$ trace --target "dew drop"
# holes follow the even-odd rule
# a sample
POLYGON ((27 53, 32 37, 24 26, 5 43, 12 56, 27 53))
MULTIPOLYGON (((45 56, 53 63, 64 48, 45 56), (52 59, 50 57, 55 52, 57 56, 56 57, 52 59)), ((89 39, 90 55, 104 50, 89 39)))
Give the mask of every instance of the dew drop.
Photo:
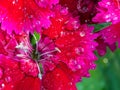
POLYGON ((67 84, 71 85, 74 83, 70 82, 67 84))
POLYGON ((112 19, 107 19, 106 22, 110 22, 111 20, 112 19))
POLYGON ((5 86, 5 84, 3 83, 1 85, 3 89, 5 86))
POLYGON ((105 16, 105 18, 109 18, 111 16, 109 14, 105 16))
POLYGON ((77 62, 78 61, 74 60, 74 64, 77 64, 77 62))
POLYGON ((84 48, 78 47, 79 48, 75 48, 75 50, 76 54, 80 54, 80 53, 84 52, 84 48))
POLYGON ((18 3, 18 0, 13 0, 12 4, 14 5, 14 4, 18 3))
POLYGON ((118 37, 114 35, 113 38, 114 38, 118 37))
POLYGON ((103 61, 106 65, 108 62, 108 58, 104 58, 103 61))
POLYGON ((13 1, 12 4, 15 4, 15 1, 13 1))
POLYGON ((11 85, 11 88, 15 87, 13 86, 15 85, 11 85))
POLYGON ((77 69, 81 69, 81 65, 76 66, 79 68, 77 69))
POLYGON ((61 76, 59 75, 61 74, 56 74, 57 77, 61 76))
POLYGON ((113 20, 118 20, 118 17, 114 17, 113 20))
POLYGON ((2 22, 4 19, 5 18, 1 18, 2 22))
POLYGON ((81 33, 80 31, 80 36, 83 37, 85 36, 85 32, 83 30, 81 33))
POLYGON ((109 5, 112 3, 108 2, 105 4, 109 5))
POLYGON ((62 30, 60 33, 61 37, 62 36, 65 34, 62 30))
POLYGON ((85 20, 86 24, 88 21, 89 20, 85 20))
POLYGON ((39 21, 37 21, 36 24, 38 25, 42 22, 39 21))
POLYGON ((107 31, 111 31, 111 29, 107 29, 107 31))
POLYGON ((29 18, 33 18, 33 15, 30 15, 29 18))
POLYGON ((18 10, 22 9, 21 5, 18 9, 20 9, 18 10))
POLYGON ((6 82, 10 82, 12 80, 10 76, 9 76, 5 78, 6 82))

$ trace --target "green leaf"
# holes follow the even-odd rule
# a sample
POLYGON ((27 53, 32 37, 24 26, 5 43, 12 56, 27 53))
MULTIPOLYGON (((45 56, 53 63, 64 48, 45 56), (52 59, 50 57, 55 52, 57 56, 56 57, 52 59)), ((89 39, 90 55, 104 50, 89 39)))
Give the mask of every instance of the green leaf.
POLYGON ((33 46, 37 45, 36 44, 36 41, 37 43, 40 39, 40 34, 36 32, 34 32, 32 36, 32 34, 30 34, 30 41, 33 46))
POLYGON ((94 26, 95 28, 94 27, 94 32, 97 32, 111 25, 110 21, 109 23, 105 23, 97 24, 90 24, 90 26, 94 26))

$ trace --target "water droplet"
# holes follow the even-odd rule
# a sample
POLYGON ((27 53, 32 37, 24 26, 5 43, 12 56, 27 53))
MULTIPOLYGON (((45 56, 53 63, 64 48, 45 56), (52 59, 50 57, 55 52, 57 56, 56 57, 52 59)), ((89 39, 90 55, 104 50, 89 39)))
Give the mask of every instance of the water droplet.
POLYGON ((62 30, 60 33, 61 37, 62 36, 65 34, 62 30))
POLYGON ((3 83, 1 85, 3 89, 5 86, 5 84, 3 83))
POLYGON ((112 3, 108 2, 105 4, 109 5, 112 3))
POLYGON ((11 88, 15 87, 13 86, 15 85, 11 85, 11 88))
POLYGON ((84 48, 78 47, 79 48, 75 48, 75 50, 76 54, 80 54, 80 53, 84 52, 84 48))
POLYGON ((79 68, 77 69, 81 69, 81 65, 76 66, 79 68))
POLYGON ((18 3, 18 0, 13 0, 12 4, 14 4, 18 3))
POLYGON ((89 20, 85 20, 86 24, 88 21, 89 20))
POLYGON ((77 64, 77 62, 78 61, 74 60, 74 64, 77 64))
POLYGON ((5 78, 6 82, 10 82, 12 80, 10 76, 9 76, 5 78))
POLYGON ((61 75, 59 73, 55 75, 57 76, 57 77, 61 75))
POLYGON ((36 24, 38 25, 42 22, 39 21, 37 21, 36 24))
POLYGON ((108 62, 108 58, 104 58, 103 61, 106 65, 108 62))
POLYGON ((118 36, 114 35, 113 38, 116 38, 118 36))
POLYGON ((66 15, 68 12, 68 7, 66 7, 66 8, 61 10, 60 12, 64 15, 66 15))
POLYGON ((18 10, 22 9, 21 5, 18 9, 20 9, 18 10))
POLYGON ((67 83, 70 85, 73 85, 73 83, 71 82, 67 83))
POLYGON ((89 9, 85 6, 81 8, 83 9, 82 10, 85 12, 89 11, 87 10, 89 9))
POLYGON ((29 18, 33 18, 33 15, 30 15, 29 18))
POLYGON ((83 37, 85 36, 85 32, 83 30, 81 33, 80 31, 80 36, 83 37))
POLYGON ((107 19, 106 22, 110 22, 111 20, 112 19, 107 19))
POLYGON ((112 19, 114 20, 118 20, 118 17, 117 16, 112 19))
POLYGON ((107 31, 111 31, 111 29, 107 29, 107 31))
POLYGON ((110 16, 110 14, 109 14, 105 16, 105 18, 109 18, 110 16))
POLYGON ((13 1, 12 4, 15 4, 15 1, 13 1))

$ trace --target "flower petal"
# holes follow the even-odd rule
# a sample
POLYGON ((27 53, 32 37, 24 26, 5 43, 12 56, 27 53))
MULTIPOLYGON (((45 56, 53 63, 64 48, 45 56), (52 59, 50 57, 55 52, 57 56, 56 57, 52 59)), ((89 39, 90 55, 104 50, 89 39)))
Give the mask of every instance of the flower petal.
POLYGON ((2 23, 1 25, 2 29, 7 30, 8 33, 12 33, 10 32, 15 31, 16 33, 20 33, 24 31, 29 32, 27 31, 32 32, 36 29, 39 33, 41 31, 41 27, 48 28, 50 24, 49 17, 51 17, 53 14, 49 8, 43 8, 39 7, 39 6, 36 2, 35 0, 16 0, 18 1, 14 0, 2 0, 0 3, 0 22, 2 23))

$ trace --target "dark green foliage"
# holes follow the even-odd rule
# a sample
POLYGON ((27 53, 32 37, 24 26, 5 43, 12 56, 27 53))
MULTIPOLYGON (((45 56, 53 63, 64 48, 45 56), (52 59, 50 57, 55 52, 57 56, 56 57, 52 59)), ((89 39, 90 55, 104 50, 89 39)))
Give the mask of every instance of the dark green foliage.
POLYGON ((110 23, 103 23, 99 24, 92 24, 89 26, 94 26, 95 28, 94 27, 94 32, 97 32, 101 30, 110 25, 112 24, 110 23))

